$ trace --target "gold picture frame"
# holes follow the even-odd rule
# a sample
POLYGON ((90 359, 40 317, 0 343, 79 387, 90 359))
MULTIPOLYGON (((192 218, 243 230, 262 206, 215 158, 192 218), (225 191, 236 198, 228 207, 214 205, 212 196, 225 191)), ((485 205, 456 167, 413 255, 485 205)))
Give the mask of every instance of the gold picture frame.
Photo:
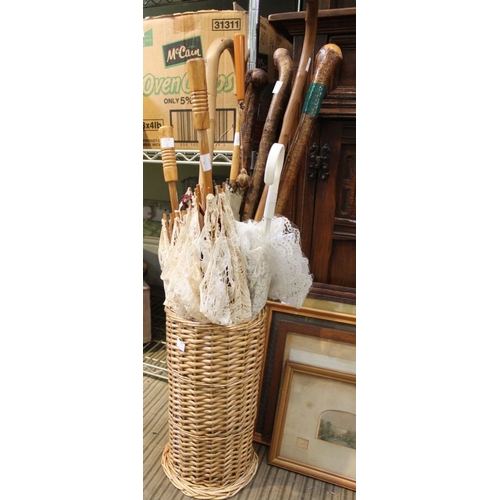
MULTIPOLYGON (((254 437, 254 441, 270 446, 272 437, 280 389, 286 361, 288 360, 286 348, 292 336, 296 335, 309 338, 310 347, 302 350, 313 352, 318 342, 329 343, 337 343, 352 346, 355 351, 356 341, 356 315, 306 308, 297 309, 287 305, 268 301, 268 319, 266 349, 266 357, 262 372, 258 411, 254 437)), ((302 360, 294 359, 298 362, 311 365, 315 364, 312 357, 307 357, 302 360)), ((337 371, 347 371, 342 368, 337 371)))
POLYGON ((356 376, 351 373, 344 373, 324 368, 286 361, 285 369, 268 460, 270 464, 350 489, 356 491, 356 376))

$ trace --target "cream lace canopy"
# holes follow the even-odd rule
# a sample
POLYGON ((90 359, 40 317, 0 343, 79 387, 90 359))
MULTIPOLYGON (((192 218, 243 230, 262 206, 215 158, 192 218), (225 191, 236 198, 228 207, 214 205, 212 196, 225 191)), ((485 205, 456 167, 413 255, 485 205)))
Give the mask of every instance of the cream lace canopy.
POLYGON ((187 320, 225 325, 230 325, 249 320, 259 314, 268 298, 286 303, 300 308, 312 284, 308 261, 301 251, 299 230, 285 217, 273 217, 267 236, 264 230, 264 222, 240 222, 235 220, 228 199, 229 192, 223 191, 216 195, 208 195, 203 223, 200 230, 200 218, 195 198, 183 217, 176 218, 169 238, 165 221, 163 223, 158 252, 165 292, 165 305, 187 320))

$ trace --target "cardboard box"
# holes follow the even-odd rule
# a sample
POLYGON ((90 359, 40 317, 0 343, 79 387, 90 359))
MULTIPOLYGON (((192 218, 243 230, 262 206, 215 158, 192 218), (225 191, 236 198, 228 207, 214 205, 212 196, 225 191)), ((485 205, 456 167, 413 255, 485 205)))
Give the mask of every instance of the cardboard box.
MULTIPOLYGON (((143 149, 160 149, 158 130, 161 125, 173 125, 176 149, 198 150, 198 143, 193 124, 187 73, 185 64, 188 59, 194 57, 205 57, 210 44, 218 38, 228 38, 237 33, 244 33, 248 41, 248 12, 239 10, 207 10, 195 12, 190 12, 147 18, 143 20, 144 35, 143 40, 143 149)), ((217 104, 217 126, 214 149, 219 150, 232 150, 237 106, 234 69, 230 54, 226 50, 219 60, 219 70, 217 104)), ((266 19, 260 17, 258 53, 256 66, 266 70, 269 76, 269 83, 261 96, 261 108, 257 120, 263 124, 267 115, 277 74, 273 61, 273 55, 276 48, 283 47, 292 52, 292 44, 285 38, 279 35, 266 19)), ((258 131, 263 127, 256 126, 258 131)))

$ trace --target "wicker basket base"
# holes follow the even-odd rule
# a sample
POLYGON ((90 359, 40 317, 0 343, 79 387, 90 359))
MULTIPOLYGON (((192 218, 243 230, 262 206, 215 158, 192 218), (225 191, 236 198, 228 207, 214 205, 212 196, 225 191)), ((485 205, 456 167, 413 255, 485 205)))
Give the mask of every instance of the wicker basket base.
POLYGON ((168 374, 168 417, 169 439, 162 456, 162 465, 165 472, 175 486, 187 495, 197 499, 220 500, 231 497, 251 481, 258 467, 258 459, 252 443, 258 403, 259 383, 264 354, 267 310, 263 309, 256 317, 246 322, 225 326, 198 323, 186 320, 167 308, 166 313, 167 364, 168 374))
POLYGON ((251 463, 246 473, 239 477, 236 482, 222 486, 216 487, 210 487, 197 484, 190 484, 183 479, 178 477, 169 459, 169 444, 167 444, 163 452, 161 464, 165 473, 172 483, 172 484, 186 495, 197 499, 214 500, 221 500, 229 498, 235 495, 243 488, 250 483, 257 471, 258 465, 258 457, 255 452, 251 463))

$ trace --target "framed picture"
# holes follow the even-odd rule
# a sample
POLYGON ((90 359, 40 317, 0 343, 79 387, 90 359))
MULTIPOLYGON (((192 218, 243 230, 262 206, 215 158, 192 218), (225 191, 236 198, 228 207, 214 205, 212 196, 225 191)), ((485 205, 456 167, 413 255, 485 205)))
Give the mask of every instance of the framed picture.
POLYGON ((316 478, 352 490, 356 490, 356 376, 328 369, 287 361, 285 367, 283 382, 276 417, 275 427, 269 452, 269 464, 316 478))
POLYGON ((286 361, 290 360, 309 365, 355 374, 356 338, 356 319, 354 315, 306 308, 297 309, 290 306, 269 301, 267 305, 269 309, 267 331, 266 357, 261 378, 259 401, 254 440, 263 444, 270 445, 273 431, 280 388, 286 361))

